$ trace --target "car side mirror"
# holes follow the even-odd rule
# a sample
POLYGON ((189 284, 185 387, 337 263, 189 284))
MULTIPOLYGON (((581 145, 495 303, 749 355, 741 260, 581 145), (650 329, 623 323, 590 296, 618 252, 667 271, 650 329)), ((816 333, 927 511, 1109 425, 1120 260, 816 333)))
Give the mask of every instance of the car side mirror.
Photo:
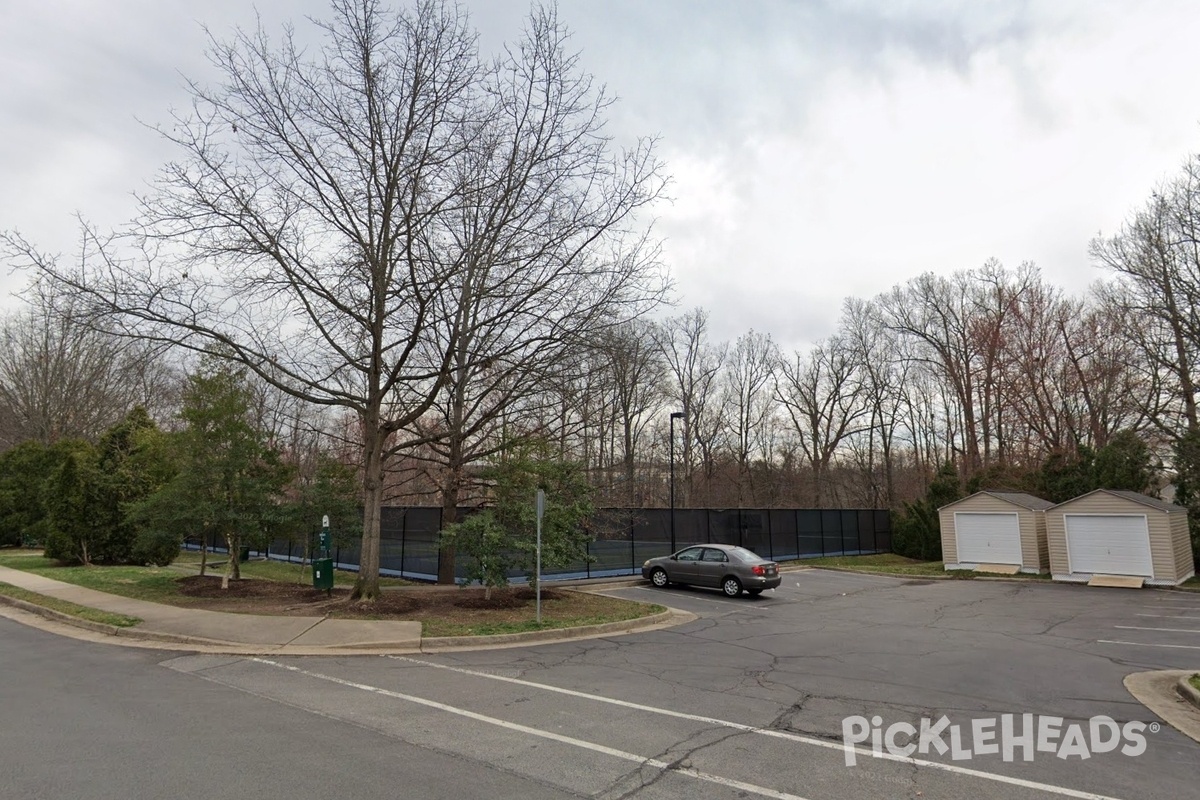
POLYGON ((671 560, 678 560, 678 558, 676 554, 672 554, 670 557, 671 560))

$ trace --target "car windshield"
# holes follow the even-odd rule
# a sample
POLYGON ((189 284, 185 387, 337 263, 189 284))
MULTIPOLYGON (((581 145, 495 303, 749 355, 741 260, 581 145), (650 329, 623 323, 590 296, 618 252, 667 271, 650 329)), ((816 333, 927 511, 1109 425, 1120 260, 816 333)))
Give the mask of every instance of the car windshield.
POLYGON ((752 562, 765 560, 753 552, 743 547, 736 547, 726 551, 732 556, 743 562, 752 562))

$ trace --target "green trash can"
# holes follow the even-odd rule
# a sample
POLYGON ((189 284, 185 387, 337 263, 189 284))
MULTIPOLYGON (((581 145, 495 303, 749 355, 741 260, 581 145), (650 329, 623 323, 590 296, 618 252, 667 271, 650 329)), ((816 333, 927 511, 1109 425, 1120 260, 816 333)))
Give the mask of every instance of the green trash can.
POLYGON ((334 583, 333 559, 329 558, 314 559, 312 563, 313 571, 313 584, 314 588, 322 590, 332 590, 334 583))

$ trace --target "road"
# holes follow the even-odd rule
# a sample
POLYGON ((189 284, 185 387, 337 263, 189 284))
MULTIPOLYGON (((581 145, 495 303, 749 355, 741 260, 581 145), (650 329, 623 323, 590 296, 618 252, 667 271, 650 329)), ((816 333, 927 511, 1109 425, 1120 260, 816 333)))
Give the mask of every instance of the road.
POLYGON ((859 752, 850 767, 842 743, 843 720, 852 714, 890 724, 945 718, 963 728, 1005 714, 1062 717, 1064 726, 1104 714, 1122 724, 1156 720, 1122 688, 1121 679, 1132 671, 1200 666, 1200 596, 981 581, 914 581, 813 570, 787 574, 780 589, 756 599, 729 599, 705 590, 621 589, 617 595, 668 603, 699 615, 694 623, 658 632, 532 647, 420 656, 280 659, 163 654, 62 639, 0 619, 0 666, 5 724, 0 731, 0 789, 13 798, 292 797, 299 795, 372 797, 809 798, 1176 798, 1194 795, 1200 746, 1167 727, 1145 733, 1145 752, 1132 756, 1117 751, 1064 758, 1041 751, 1006 763, 1000 755, 917 755, 918 761, 881 760, 859 752))

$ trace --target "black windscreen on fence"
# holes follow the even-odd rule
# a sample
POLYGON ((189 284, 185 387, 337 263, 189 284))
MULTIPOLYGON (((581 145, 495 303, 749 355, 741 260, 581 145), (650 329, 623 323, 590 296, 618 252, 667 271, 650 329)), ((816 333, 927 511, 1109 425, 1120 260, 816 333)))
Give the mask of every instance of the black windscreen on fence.
MULTIPOLYGON (((765 558, 784 561, 816 557, 891 552, 891 518, 888 510, 874 509, 640 509, 600 508, 589 522, 590 539, 586 557, 573 563, 544 566, 546 579, 617 576, 638 573, 643 562, 693 544, 720 543, 744 546, 765 558)), ((434 581, 438 573, 439 555, 438 538, 442 525, 441 507, 386 507, 381 510, 381 573, 434 581)), ((341 532, 333 555, 339 567, 357 570, 359 559, 358 532, 341 532)), ((311 557, 300 543, 278 540, 272 542, 266 553, 269 557, 295 561, 311 557)), ((456 563, 456 575, 461 580, 465 574, 465 564, 456 563)), ((471 511, 458 508, 459 519, 471 511)))

